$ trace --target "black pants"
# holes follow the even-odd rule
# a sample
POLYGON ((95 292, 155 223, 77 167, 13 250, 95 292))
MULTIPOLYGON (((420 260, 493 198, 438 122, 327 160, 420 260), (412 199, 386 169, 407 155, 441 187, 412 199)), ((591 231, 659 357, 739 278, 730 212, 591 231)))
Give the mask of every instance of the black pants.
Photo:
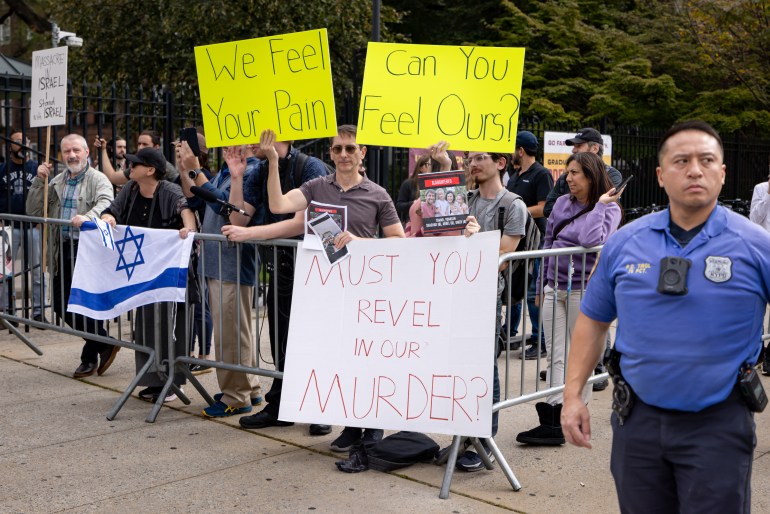
MULTIPOLYGON (((72 277, 78 245, 76 241, 65 241, 60 250, 60 260, 57 273, 53 275, 52 285, 53 289, 53 310, 68 325, 75 330, 82 331, 101 336, 108 336, 103 321, 90 318, 77 314, 66 312, 71 289, 72 277)), ((81 355, 81 362, 88 363, 98 363, 100 353, 111 348, 111 345, 84 337, 85 343, 81 355)))
POLYGON ((756 442, 753 416, 736 388, 726 400, 696 413, 666 410, 650 406, 637 399, 633 409, 623 425, 619 424, 616 413, 612 415, 613 438, 611 466, 622 513, 750 513, 750 481, 754 446, 756 442))
MULTIPOLYGON (((284 250, 279 248, 277 252, 278 264, 270 275, 270 279, 266 299, 271 353, 277 371, 283 371, 284 367, 291 308, 294 277, 294 259, 292 250, 284 250)), ((263 410, 277 416, 279 411, 282 389, 282 380, 274 379, 271 387, 265 396, 266 404, 263 410)), ((272 256, 272 248, 267 250, 272 256)))
MULTIPOLYGON (((192 329, 190 323, 191 317, 185 303, 162 302, 154 304, 138 307, 135 312, 134 340, 136 344, 153 348, 160 357, 160 366, 153 364, 139 381, 138 385, 148 387, 155 387, 164 385, 169 372, 168 369, 174 356, 187 356, 189 351, 188 343, 192 329), (173 341, 175 355, 169 355, 169 341, 173 341)), ((147 361, 148 355, 141 352, 135 352, 135 362, 137 374, 147 361)), ((187 382, 185 376, 180 370, 174 370, 174 383, 181 386, 187 382)))

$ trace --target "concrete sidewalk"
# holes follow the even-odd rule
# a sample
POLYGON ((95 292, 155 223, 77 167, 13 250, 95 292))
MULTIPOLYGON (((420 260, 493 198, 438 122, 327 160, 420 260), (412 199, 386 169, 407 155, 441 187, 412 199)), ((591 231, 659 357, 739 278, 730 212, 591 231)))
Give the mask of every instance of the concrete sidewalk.
MULTIPOLYGON (((207 405, 191 386, 184 387, 193 402, 189 407, 178 400, 165 405, 154 425, 144 422, 151 405, 132 397, 112 422, 104 417, 134 375, 134 352, 123 349, 105 376, 76 380, 70 377, 78 363, 83 340, 50 331, 31 330, 28 335, 45 353, 40 358, 6 330, 0 334, 0 473, 0 512, 301 512, 467 512, 598 513, 618 511, 609 467, 610 427, 610 389, 595 394, 591 405, 594 449, 589 451, 567 446, 554 448, 527 448, 514 443, 516 434, 537 424, 533 405, 518 406, 501 413, 497 442, 524 488, 515 493, 497 466, 494 471, 455 474, 449 500, 437 498, 445 469, 431 464, 416 465, 391 474, 372 471, 356 474, 340 473, 333 464, 342 457, 327 450, 341 428, 337 426, 329 436, 309 437, 306 424, 247 432, 238 426, 238 416, 216 420, 204 419, 200 411, 207 405)), ((758 441, 753 472, 753 512, 770 512, 770 431, 767 412, 756 417, 758 441)), ((198 376, 211 394, 218 392, 214 373, 198 376)), ((450 443, 450 436, 432 435, 442 447, 450 443)), ((269 379, 263 379, 263 390, 269 389, 269 379)), ((766 389, 770 390, 770 379, 763 377, 766 389)))

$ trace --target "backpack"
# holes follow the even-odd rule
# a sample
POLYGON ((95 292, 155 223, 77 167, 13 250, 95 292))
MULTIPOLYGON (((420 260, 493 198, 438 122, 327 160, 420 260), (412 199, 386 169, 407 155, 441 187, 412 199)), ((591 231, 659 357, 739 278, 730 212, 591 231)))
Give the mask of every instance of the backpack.
MULTIPOLYGON (((295 188, 302 184, 302 174, 304 170, 306 162, 310 156, 300 151, 296 159, 293 164, 294 186, 295 188)), ((327 175, 335 174, 335 169, 323 160, 319 159, 323 164, 327 171, 327 175)))
MULTIPOLYGON (((531 281, 537 278, 531 276, 534 270, 535 259, 530 259, 527 266, 524 266, 525 260, 519 259, 510 262, 511 270, 511 282, 506 282, 506 286, 502 294, 503 303, 507 304, 509 290, 512 303, 520 302, 526 296, 526 279, 529 275, 531 281)), ((528 210, 525 228, 525 235, 520 239, 515 252, 534 251, 539 249, 541 237, 540 231, 528 210)), ((503 233, 506 210, 511 207, 516 199, 523 201, 519 195, 503 195, 498 205, 498 215, 496 221, 497 228, 503 233)))
POLYGON ((393 434, 371 445, 356 445, 350 449, 349 459, 342 461, 335 462, 338 469, 343 472, 354 473, 365 471, 369 469, 385 472, 403 468, 419 462, 431 462, 437 457, 440 446, 427 435, 417 432, 402 431, 393 434))

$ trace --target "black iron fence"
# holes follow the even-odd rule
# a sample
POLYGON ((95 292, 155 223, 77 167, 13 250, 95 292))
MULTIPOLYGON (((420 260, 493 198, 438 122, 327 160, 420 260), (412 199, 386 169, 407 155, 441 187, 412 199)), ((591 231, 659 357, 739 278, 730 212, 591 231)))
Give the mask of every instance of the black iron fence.
MULTIPOLYGON (((149 88, 111 85, 70 83, 68 91, 68 113, 66 125, 52 128, 51 157, 57 158, 59 139, 68 132, 82 134, 90 144, 98 134, 108 140, 118 134, 126 140, 129 151, 133 151, 140 131, 151 129, 161 135, 163 152, 171 162, 174 157, 170 143, 184 126, 203 126, 197 87, 179 88, 173 92, 163 86, 149 88)), ((654 171, 657 165, 656 148, 664 129, 639 127, 599 125, 598 130, 613 137, 612 164, 625 175, 634 174, 636 179, 624 195, 624 207, 639 208, 667 203, 665 193, 658 186, 654 171)), ((770 163, 770 141, 756 140, 737 133, 723 135, 728 173, 722 199, 749 199, 754 185, 767 179, 770 163)), ((9 154, 11 127, 20 128, 30 140, 32 149, 37 152, 36 160, 43 160, 46 129, 28 127, 31 80, 0 75, 0 139, 5 141, 5 155, 9 154)), ((365 163, 371 179, 383 186, 395 197, 402 182, 406 179, 413 164, 409 162, 408 151, 402 148, 378 147, 369 149, 365 163)), ((545 131, 575 132, 581 127, 564 124, 545 124, 536 120, 520 119, 519 129, 532 131, 542 142, 545 131)), ((338 123, 355 123, 357 116, 356 96, 349 94, 341 107, 338 123)), ((296 143, 308 154, 329 160, 327 139, 296 143)), ((221 161, 219 151, 209 156, 214 168, 221 161)), ((542 148, 538 157, 542 161, 542 148)))

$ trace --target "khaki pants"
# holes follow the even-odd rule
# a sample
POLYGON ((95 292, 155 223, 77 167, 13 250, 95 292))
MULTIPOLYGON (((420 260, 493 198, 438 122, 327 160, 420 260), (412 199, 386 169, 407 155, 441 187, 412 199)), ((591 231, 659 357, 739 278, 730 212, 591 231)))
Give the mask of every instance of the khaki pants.
MULTIPOLYGON (((252 309, 251 304, 253 287, 211 279, 207 279, 210 307, 213 323, 213 335, 216 342, 214 346, 216 359, 228 363, 256 367, 256 351, 251 331, 252 309)), ((221 401, 231 407, 238 408, 251 405, 251 398, 262 395, 258 376, 251 374, 220 369, 216 369, 218 383, 223 394, 221 401)))
MULTIPOLYGON (((547 285, 544 289, 544 301, 542 309, 544 332, 549 362, 548 371, 546 380, 549 387, 556 386, 564 384, 566 359, 566 347, 567 339, 571 339, 580 309, 580 304, 582 297, 582 291, 556 291, 547 285)), ((563 403, 563 393, 558 393, 545 398, 550 405, 557 405, 563 403)), ((591 399, 592 385, 588 384, 583 388, 582 399, 587 404, 591 399)))

